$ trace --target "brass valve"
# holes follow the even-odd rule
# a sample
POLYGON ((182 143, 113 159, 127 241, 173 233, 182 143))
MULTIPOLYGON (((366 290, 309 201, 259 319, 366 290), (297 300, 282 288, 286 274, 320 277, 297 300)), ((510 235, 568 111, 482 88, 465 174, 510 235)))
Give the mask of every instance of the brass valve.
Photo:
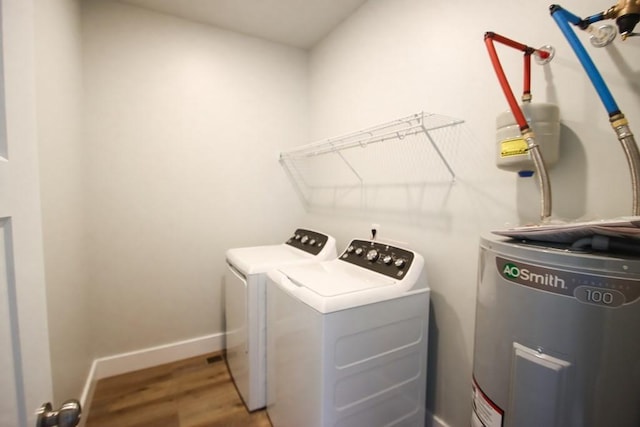
POLYGON ((640 20, 640 0, 619 0, 617 4, 605 11, 603 17, 606 19, 615 19, 622 39, 624 40, 628 37, 634 35, 633 31, 636 25, 640 20))

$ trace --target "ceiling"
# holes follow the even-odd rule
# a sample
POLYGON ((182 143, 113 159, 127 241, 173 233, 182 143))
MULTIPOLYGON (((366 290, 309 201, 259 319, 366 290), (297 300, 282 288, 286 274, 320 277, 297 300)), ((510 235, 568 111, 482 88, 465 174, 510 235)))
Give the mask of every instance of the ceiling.
POLYGON ((367 0, 119 0, 119 1, 198 22, 292 46, 307 49, 312 47, 367 0))

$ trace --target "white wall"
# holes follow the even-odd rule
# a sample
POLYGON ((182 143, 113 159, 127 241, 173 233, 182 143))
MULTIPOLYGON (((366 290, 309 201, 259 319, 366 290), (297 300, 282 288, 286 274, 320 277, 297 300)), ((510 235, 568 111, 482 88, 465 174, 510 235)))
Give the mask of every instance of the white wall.
POLYGON ((277 160, 279 151, 308 139, 307 57, 305 52, 118 3, 90 0, 83 2, 84 119, 86 132, 86 222, 89 235, 90 303, 93 343, 96 356, 106 356, 223 331, 221 293, 225 249, 236 246, 279 242, 298 225, 302 211, 277 160))
MULTIPOLYGON (((428 410, 450 426, 464 426, 469 424, 478 237, 487 230, 537 221, 539 212, 537 183, 494 168, 494 132, 496 115, 507 108, 483 42, 484 33, 491 30, 535 47, 550 44, 556 48, 556 58, 547 66, 532 65, 534 101, 558 103, 562 119, 561 159, 551 172, 555 219, 605 218, 631 214, 631 193, 626 161, 608 121, 607 115, 580 65, 549 14, 546 3, 499 0, 476 2, 401 0, 371 0, 312 50, 310 59, 311 139, 315 140, 348 132, 424 110, 464 119, 466 123, 450 159, 458 177, 442 205, 425 205, 420 214, 400 197, 393 199, 401 205, 342 210, 330 205, 309 214, 309 221, 317 228, 333 232, 343 246, 351 237, 367 235, 372 221, 381 224, 380 237, 405 241, 424 255, 432 291, 431 346, 429 365, 428 410)), ((591 47, 584 33, 580 35, 622 109, 637 130, 640 125, 640 43, 633 38, 600 50, 591 47)), ((499 54, 518 98, 522 89, 522 54, 498 44, 499 54)), ((576 14, 586 16, 603 10, 603 2, 571 0, 561 4, 576 14)))
POLYGON ((44 249, 48 307, 48 318, 55 402, 60 403, 68 398, 79 397, 92 359, 88 328, 86 251, 84 233, 84 201, 83 194, 84 172, 83 144, 81 139, 82 117, 81 101, 82 89, 80 24, 80 6, 77 0, 54 1, 36 1, 36 26, 37 106, 44 249))

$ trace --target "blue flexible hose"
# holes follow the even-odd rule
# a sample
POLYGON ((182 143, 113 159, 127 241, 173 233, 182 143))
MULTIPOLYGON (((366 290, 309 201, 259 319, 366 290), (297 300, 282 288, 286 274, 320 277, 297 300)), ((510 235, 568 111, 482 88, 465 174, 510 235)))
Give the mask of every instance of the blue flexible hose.
POLYGON ((620 112, 616 103, 611 93, 595 65, 569 24, 579 25, 582 20, 556 4, 551 7, 551 14, 557 24, 577 56, 605 107, 610 117, 620 112))

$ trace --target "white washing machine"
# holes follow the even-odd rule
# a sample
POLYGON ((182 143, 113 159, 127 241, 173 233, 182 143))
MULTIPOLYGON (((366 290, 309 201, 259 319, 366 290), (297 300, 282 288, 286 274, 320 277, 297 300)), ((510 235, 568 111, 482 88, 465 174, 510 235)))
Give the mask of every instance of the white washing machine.
POLYGON ((423 258, 415 252, 378 242, 354 239, 338 259, 295 266, 285 266, 269 272, 267 282, 267 411, 274 427, 326 427, 424 426, 425 417, 426 380, 429 292, 423 270, 423 258))
POLYGON ((251 411, 265 407, 266 383, 265 385, 266 371, 265 350, 266 342, 265 330, 266 324, 266 297, 265 292, 266 272, 280 266, 301 264, 329 259, 336 257, 336 247, 334 238, 325 234, 310 230, 298 229, 284 244, 230 249, 225 253, 228 267, 225 276, 225 313, 226 335, 226 358, 229 370, 238 391, 248 410, 251 411))

